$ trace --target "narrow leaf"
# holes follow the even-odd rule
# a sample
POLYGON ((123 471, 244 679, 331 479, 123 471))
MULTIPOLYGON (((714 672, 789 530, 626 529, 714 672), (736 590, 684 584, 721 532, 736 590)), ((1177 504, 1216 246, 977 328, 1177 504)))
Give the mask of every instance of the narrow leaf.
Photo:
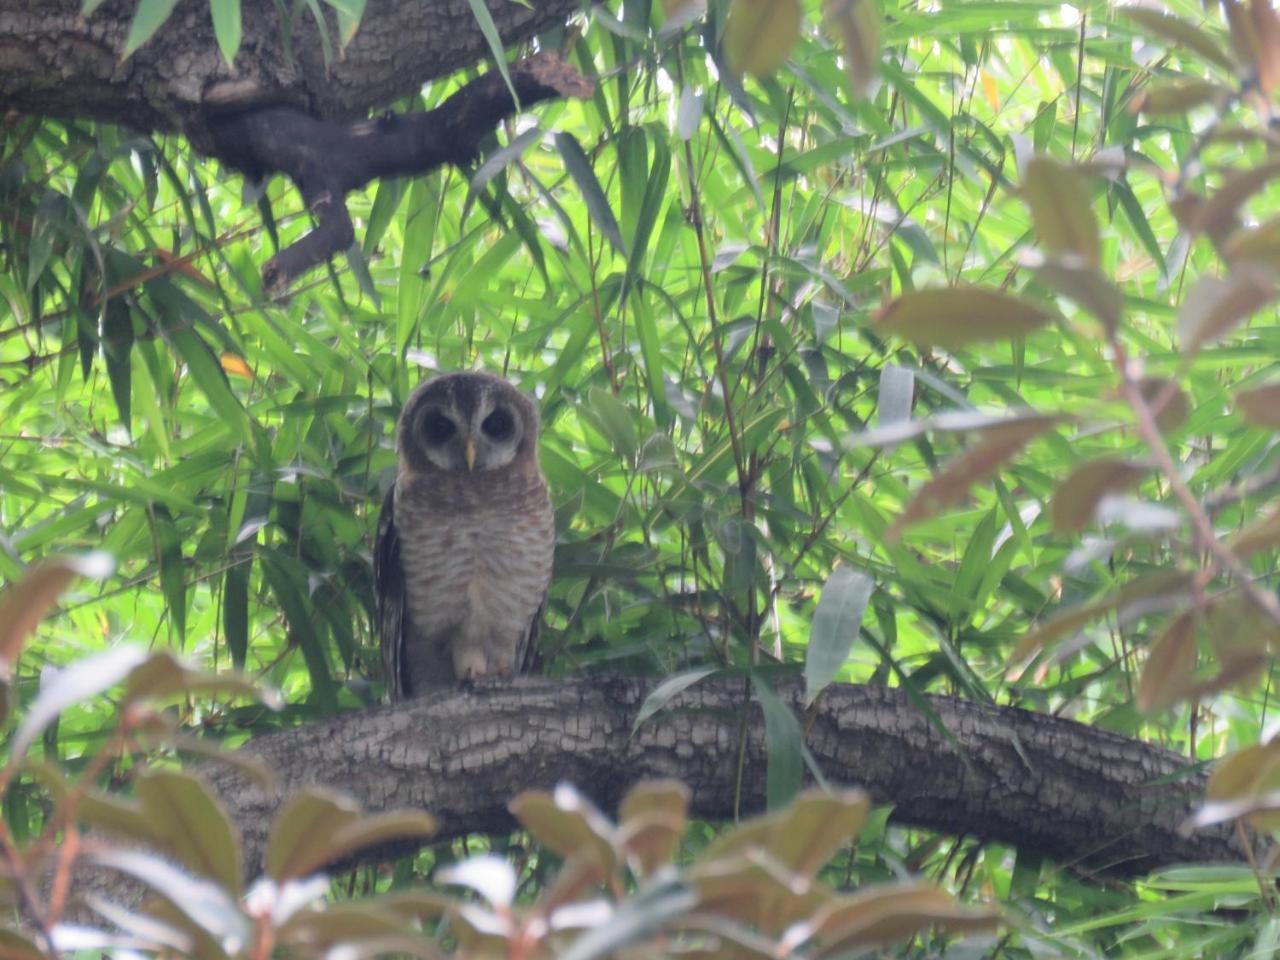
POLYGON ((804 740, 800 725, 790 708, 758 674, 752 674, 752 684, 764 714, 767 762, 766 777, 766 800, 768 810, 779 809, 791 801, 799 791, 802 782, 804 740))
POLYGON ((621 256, 626 257, 627 251, 619 226, 608 200, 591 166, 590 162, 575 138, 569 132, 558 132, 555 136, 555 141, 565 163, 566 169, 582 193, 592 220, 621 256))
POLYGON ((632 736, 643 722, 663 709, 668 703, 682 692, 705 678, 719 672, 717 667, 703 667, 680 673, 666 679, 649 693, 637 714, 632 729, 632 736))
POLYGON ((156 31, 167 21, 177 4, 177 0, 138 0, 121 55, 122 60, 126 59, 153 36, 156 31))
POLYGON ((805 663, 806 704, 811 704, 822 690, 834 679, 847 658, 856 638, 874 586, 872 577, 841 564, 833 570, 823 589, 813 617, 805 663))

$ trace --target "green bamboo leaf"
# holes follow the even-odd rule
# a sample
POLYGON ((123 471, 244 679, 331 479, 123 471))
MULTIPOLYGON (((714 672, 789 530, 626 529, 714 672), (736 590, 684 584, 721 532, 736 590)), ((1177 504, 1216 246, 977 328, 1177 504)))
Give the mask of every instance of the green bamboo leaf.
POLYGON ((668 703, 682 692, 700 681, 720 671, 714 667, 703 667, 682 672, 667 678, 647 695, 637 714, 632 727, 632 735, 648 719, 664 708, 668 703))
POLYGON ((766 777, 767 808, 772 811, 783 807, 795 797, 801 787, 804 765, 804 737, 799 723, 789 706, 781 699, 760 675, 752 673, 752 682, 755 693, 764 713, 767 762, 766 777))
POLYGON ((209 0, 216 41, 227 65, 232 67, 241 43, 242 33, 241 0, 209 0))
POLYGON ((243 669, 247 657, 249 620, 248 615, 248 586, 251 564, 247 560, 230 566, 224 576, 222 603, 222 620, 225 640, 235 669, 243 669))
POLYGON ((812 622, 805 662, 806 704, 812 704, 822 690, 831 683, 846 660, 858 635, 861 623, 874 586, 874 580, 866 574, 841 564, 833 570, 823 588, 812 622))
POLYGON ((177 4, 177 0, 138 0, 121 55, 121 60, 126 60, 134 52, 151 38, 154 34, 169 18, 177 4))
POLYGON ((596 225, 611 243, 619 254, 625 257, 627 252, 620 228, 604 192, 592 168, 589 160, 573 135, 567 132, 558 132, 555 136, 555 141, 564 161, 566 169, 580 190, 586 203, 589 214, 596 225))
POLYGON ((328 657, 321 634, 316 628, 316 619, 303 585, 281 558, 272 555, 263 557, 261 569, 286 618, 291 640, 300 647, 310 676, 313 693, 326 710, 331 711, 337 707, 337 694, 328 657))
POLYGON ((506 60, 503 42, 488 8, 483 0, 467 0, 467 1, 498 68, 515 103, 519 105, 519 98, 510 77, 506 60))
POLYGON ((185 648, 187 600, 184 561, 181 538, 169 512, 165 507, 158 505, 152 509, 151 518, 161 590, 164 594, 170 617, 176 646, 180 649, 185 648))

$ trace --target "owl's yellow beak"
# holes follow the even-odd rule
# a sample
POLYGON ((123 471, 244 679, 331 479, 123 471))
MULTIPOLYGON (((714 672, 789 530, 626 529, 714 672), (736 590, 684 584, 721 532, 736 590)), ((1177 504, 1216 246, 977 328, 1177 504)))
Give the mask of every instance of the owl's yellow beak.
POLYGON ((467 466, 469 472, 474 472, 474 465, 476 457, 476 448, 474 439, 469 436, 465 439, 464 451, 464 455, 467 466))

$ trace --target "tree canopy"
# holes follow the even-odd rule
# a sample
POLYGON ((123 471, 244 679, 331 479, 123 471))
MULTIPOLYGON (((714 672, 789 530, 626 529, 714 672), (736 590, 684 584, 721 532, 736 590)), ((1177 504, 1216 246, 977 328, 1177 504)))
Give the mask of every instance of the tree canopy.
MULTIPOLYGON (((1151 779, 1205 785, 1198 765, 1218 760, 1190 829, 1211 828, 1234 861, 1193 863, 1104 884, 1063 855, 997 828, 973 836, 886 824, 889 810, 840 793, 841 828, 826 838, 841 846, 823 876, 834 888, 923 873, 962 899, 1004 906, 1004 926, 984 939, 913 941, 914 955, 1261 956, 1276 948, 1274 865, 1258 838, 1270 835, 1275 809, 1275 744, 1268 739, 1280 603, 1275 158, 1280 23, 1269 1, 1205 5, 1175 0, 1162 9, 1017 0, 664 0, 577 8, 573 3, 419 5, 458 32, 447 75, 420 60, 386 60, 422 26, 394 2, 0 3, 0 579, 25 586, 9 591, 0 641, 16 721, 3 783, 6 851, 70 828, 59 820, 59 778, 168 797, 163 762, 144 767, 143 726, 118 726, 136 701, 167 697, 166 738, 193 752, 340 716, 381 699, 370 548, 394 463, 393 422, 410 390, 436 370, 483 368, 509 377, 538 401, 557 528, 555 573, 540 644, 552 678, 624 675, 644 682, 643 721, 690 704, 699 684, 735 686, 761 710, 690 746, 737 772, 732 804, 762 798, 778 814, 831 755, 807 748, 836 682, 893 687, 939 751, 960 743, 980 767, 983 749, 935 694, 970 701, 976 711, 1017 706, 1095 729, 1083 750, 1127 749, 1117 734, 1163 748, 1187 761, 1151 779), (263 269, 322 222, 338 199, 230 158, 218 129, 282 107, 326 124, 406 122, 477 89, 501 102, 474 149, 440 157, 429 172, 341 184, 355 237, 344 253, 265 285, 263 269), (279 710, 245 698, 239 680, 211 692, 172 662, 122 654, 129 644, 281 691, 279 710), (97 39, 71 44, 60 93, 52 90, 40 29, 97 39), (547 94, 512 98, 523 62, 567 63, 547 94), (41 674, 96 656, 58 704, 41 694, 41 674), (27 640, 41 611, 77 570, 95 573, 27 640), (44 557, 100 550, 100 560, 37 565, 44 557), (759 753, 762 782, 743 783, 746 757, 759 753), (25 751, 46 760, 45 773, 15 766, 25 751)), ((560 880, 647 891, 617 914, 659 924, 722 865, 714 842, 689 887, 643 885, 674 850, 691 860, 708 845, 713 826, 685 828, 688 797, 661 790, 625 802, 617 825, 571 829, 609 848, 609 868, 560 880), (625 838, 658 807, 661 856, 625 838)), ((341 887, 367 892, 401 888, 462 855, 463 841, 403 856, 391 876, 352 867, 341 887)), ((988 928, 987 916, 912 888, 896 903, 953 931, 988 928)), ((482 842, 521 864, 522 895, 554 898, 548 860, 501 836, 482 842)), ((828 909, 805 943, 816 956, 876 940, 840 939, 832 920, 868 922, 864 904, 828 909)), ((1084 832, 1108 820, 1121 795, 1084 790, 1066 802, 1084 832)), ((528 805, 516 815, 534 839, 556 854, 572 854, 528 805)), ((941 754, 903 749, 902 769, 927 767, 941 754)), ((313 796, 298 810, 354 824, 313 796)), ((1018 740, 993 768, 1014 778, 1018 740)), ((349 828, 368 847, 395 832, 349 828)), ((400 912, 434 918, 443 910, 415 901, 400 912)))

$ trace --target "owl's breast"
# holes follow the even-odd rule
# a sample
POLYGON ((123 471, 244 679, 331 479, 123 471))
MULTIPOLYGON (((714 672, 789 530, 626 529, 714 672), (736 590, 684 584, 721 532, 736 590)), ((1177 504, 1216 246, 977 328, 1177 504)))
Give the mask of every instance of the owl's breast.
POLYGON ((400 539, 407 603, 415 631, 426 642, 452 641, 457 636, 472 636, 487 647, 495 643, 511 649, 526 636, 549 583, 554 543, 553 518, 545 484, 501 491, 487 491, 470 477, 445 479, 429 486, 416 480, 397 487, 395 519, 400 539))

